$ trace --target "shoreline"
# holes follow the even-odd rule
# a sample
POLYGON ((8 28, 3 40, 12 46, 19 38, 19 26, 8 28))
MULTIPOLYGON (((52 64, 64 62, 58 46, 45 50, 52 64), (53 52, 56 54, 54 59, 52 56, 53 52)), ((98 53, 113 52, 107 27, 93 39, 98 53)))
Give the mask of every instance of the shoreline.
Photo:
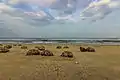
POLYGON ((93 39, 95 38, 91 39, 41 39, 37 38, 39 39, 0 39, 0 44, 73 44, 88 45, 101 45, 101 46, 103 45, 106 46, 104 45, 109 46, 114 46, 112 45, 116 46, 120 45, 120 39, 93 39))
POLYGON ((15 42, 2 42, 4 43, 0 43, 1 44, 23 44, 28 45, 26 44, 30 45, 34 44, 32 45, 50 45, 48 44, 55 45, 79 45, 84 46, 88 45, 93 46, 120 46, 120 42, 119 44, 117 43, 50 43, 48 42, 44 43, 46 42, 38 43, 29 43, 15 42))

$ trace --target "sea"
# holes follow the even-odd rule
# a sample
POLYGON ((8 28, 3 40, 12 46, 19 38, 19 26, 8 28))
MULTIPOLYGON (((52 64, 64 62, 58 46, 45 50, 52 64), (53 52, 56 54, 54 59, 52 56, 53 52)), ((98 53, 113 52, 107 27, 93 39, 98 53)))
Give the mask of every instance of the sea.
POLYGON ((32 44, 40 44, 45 43, 45 44, 49 43, 56 44, 56 43, 63 44, 69 43, 74 44, 92 44, 107 45, 120 45, 120 38, 0 38, 0 42, 1 44, 4 43, 17 43, 32 44))

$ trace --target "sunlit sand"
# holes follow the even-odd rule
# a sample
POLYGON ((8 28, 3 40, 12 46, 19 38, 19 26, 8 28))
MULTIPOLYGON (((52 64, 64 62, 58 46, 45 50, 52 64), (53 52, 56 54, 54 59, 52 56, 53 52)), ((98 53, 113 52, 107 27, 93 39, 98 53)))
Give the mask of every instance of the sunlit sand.
POLYGON ((13 46, 10 50, 10 52, 4 53, 0 53, 0 80, 119 80, 120 78, 120 46, 110 46, 90 45, 74 44, 21 44, 28 47, 24 49, 21 49, 21 46, 13 46), (42 56, 40 55, 26 56, 27 51, 30 49, 36 48, 34 47, 37 46, 45 46, 45 49, 49 50, 55 55, 53 56, 42 56), (60 56, 63 51, 70 51, 72 52, 74 57, 73 58, 63 57, 60 56), (87 48, 88 47, 92 47, 97 51, 93 52, 81 52, 80 50, 80 46, 87 48), (63 46, 59 49, 55 48, 58 46, 63 46), (70 48, 63 48, 63 47, 66 46, 66 45, 70 48))

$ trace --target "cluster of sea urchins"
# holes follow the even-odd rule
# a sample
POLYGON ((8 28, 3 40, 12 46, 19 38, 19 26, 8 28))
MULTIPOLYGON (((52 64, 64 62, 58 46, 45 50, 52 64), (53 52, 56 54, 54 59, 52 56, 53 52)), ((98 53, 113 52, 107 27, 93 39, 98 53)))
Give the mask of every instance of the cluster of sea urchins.
POLYGON ((17 44, 13 44, 13 46, 17 46, 17 44))
POLYGON ((35 49, 31 49, 27 51, 26 56, 29 55, 40 55, 40 54, 39 50, 35 49))
POLYGON ((0 44, 0 46, 3 46, 3 44, 0 44))
MULTIPOLYGON (((51 50, 46 50, 44 46, 36 46, 35 49, 32 49, 28 50, 27 54, 25 55, 35 55, 48 56, 54 56, 53 52, 49 51, 51 50)), ((73 58, 73 53, 69 51, 66 51, 62 52, 63 53, 59 56, 66 57, 73 58)), ((60 46, 55 47, 58 49, 63 48, 60 46)), ((64 46, 66 48, 70 48, 68 46, 64 46)))
POLYGON ((63 47, 61 46, 57 46, 56 49, 61 49, 63 47))
POLYGON ((5 45, 4 48, 11 49, 12 47, 12 45, 5 45))
POLYGON ((43 46, 38 46, 34 47, 41 51, 45 50, 45 47, 43 46))
POLYGON ((65 49, 66 49, 70 48, 67 46, 62 47, 65 49))
MULTIPOLYGON (((35 49, 31 49, 27 51, 26 55, 35 55, 48 56, 54 56, 53 52, 52 52, 48 50, 46 50, 44 46, 36 46, 35 49)), ((12 45, 8 45, 2 46, 4 45, 0 44, 1 48, 0 46, 0 53, 5 53, 10 51, 11 50, 8 50, 12 48, 12 45)), ((83 52, 94 52, 97 51, 93 48, 91 47, 83 48, 85 47, 80 47, 80 51, 83 52)), ((73 53, 69 51, 66 51, 62 52, 63 53, 59 56, 66 57, 72 58, 73 57, 73 53)), ((20 44, 14 44, 13 46, 18 46, 16 45, 21 46, 21 49, 27 49, 27 46, 23 46, 20 44)), ((62 47, 63 46, 57 46, 56 49, 61 49, 62 47)), ((66 46, 65 46, 62 48, 66 48, 65 49, 70 47, 66 46)))
POLYGON ((22 44, 17 44, 18 46, 22 46, 22 44))
POLYGON ((63 53, 59 56, 66 57, 73 58, 73 53, 69 51, 66 51, 62 52, 63 53))
POLYGON ((25 55, 35 55, 38 54, 36 55, 47 56, 54 56, 52 52, 48 50, 47 49, 46 51, 44 46, 39 46, 41 47, 35 46, 37 47, 34 47, 38 49, 32 49, 28 50, 27 54, 25 55))
POLYGON ((21 46, 21 49, 27 49, 27 46, 21 46))
POLYGON ((80 47, 80 51, 83 52, 95 52, 95 49, 91 47, 86 48, 82 47, 80 47))
POLYGON ((10 51, 10 50, 5 47, 0 47, 0 53, 6 53, 10 51))
POLYGON ((40 55, 43 56, 54 56, 52 52, 48 50, 42 50, 44 51, 40 51, 40 55))

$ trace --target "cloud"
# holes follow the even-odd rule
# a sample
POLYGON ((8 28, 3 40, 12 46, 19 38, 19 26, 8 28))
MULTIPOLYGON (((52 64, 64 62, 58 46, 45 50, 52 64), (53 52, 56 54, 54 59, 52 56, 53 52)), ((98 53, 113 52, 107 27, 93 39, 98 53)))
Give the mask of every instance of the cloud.
MULTIPOLYGON (((62 21, 64 21, 65 24, 66 22, 73 23, 78 22, 81 20, 78 17, 81 17, 81 19, 86 18, 94 21, 103 19, 109 14, 113 12, 114 10, 119 8, 120 1, 118 0, 102 0, 91 2, 87 0, 82 1, 78 0, 69 0, 69 5, 73 6, 73 4, 77 6, 76 9, 77 10, 73 13, 70 12, 72 11, 71 7, 68 6, 68 9, 64 9, 60 11, 60 12, 58 10, 51 8, 48 7, 48 4, 51 5, 54 3, 58 2, 57 4, 61 5, 61 3, 65 3, 66 4, 63 4, 67 6, 68 2, 67 0, 35 0, 8 0, 8 4, 6 4, 5 1, 3 1, 4 3, 0 3, 0 11, 5 14, 9 15, 14 18, 12 19, 24 21, 27 25, 28 24, 35 26, 44 26, 61 22, 62 21), (84 10, 80 13, 80 12, 78 8, 82 8, 80 10, 82 9, 84 10), (79 12, 80 14, 80 16, 77 14, 75 14, 79 12), (61 12, 62 15, 60 15, 60 13, 61 12), (84 5, 81 4, 84 3, 84 5), (80 3, 81 5, 81 6, 79 5, 80 3), (87 6, 86 8, 84 7, 87 6), (36 4, 38 5, 35 5, 36 4)), ((53 6, 58 8, 57 6, 53 6)))
POLYGON ((3 3, 0 3, 0 11, 5 10, 9 11, 7 10, 11 11, 14 10, 14 9, 7 5, 3 3))
POLYGON ((97 17, 95 16, 99 14, 100 15, 96 18, 98 19, 101 19, 111 13, 116 10, 119 10, 120 6, 120 1, 118 0, 101 0, 97 2, 96 1, 92 2, 88 5, 89 6, 85 8, 80 14, 81 17, 90 17, 88 18, 92 17, 90 18, 97 17))
POLYGON ((111 8, 120 8, 120 1, 116 1, 114 2, 110 3, 107 5, 111 8))
MULTIPOLYGON (((17 8, 6 4, 4 3, 0 3, 0 13, 1 11, 0 15, 4 14, 7 15, 11 16, 12 19, 16 20, 20 20, 26 23, 27 24, 29 24, 35 26, 42 26, 50 24, 50 23, 49 19, 52 17, 49 15, 49 12, 48 14, 46 10, 46 12, 40 9, 38 12, 35 12, 31 11, 33 12, 28 12, 24 10, 24 7, 23 10, 20 6, 19 9, 17 6, 17 8)), ((31 8, 30 6, 29 8, 31 8)))
MULTIPOLYGON (((120 12, 117 16, 116 14, 109 16, 110 18, 102 20, 90 25, 87 23, 87 19, 86 21, 80 21, 76 23, 71 23, 69 19, 73 19, 76 20, 76 18, 79 18, 79 10, 78 13, 74 16, 60 16, 58 17, 63 19, 55 20, 51 21, 50 19, 47 23, 44 19, 49 19, 47 18, 46 17, 42 18, 35 15, 40 13, 38 12, 39 13, 31 12, 33 13, 28 12, 28 14, 24 13, 26 12, 18 9, 11 10, 7 9, 6 9, 2 11, 4 12, 0 14, 0 21, 2 22, 2 26, 0 23, 0 26, 4 28, 4 32, 5 31, 3 36, 9 36, 10 33, 12 37, 13 36, 17 36, 15 35, 22 37, 50 37, 63 37, 67 38, 72 37, 104 37, 115 36, 120 37, 119 33, 120 27, 119 29, 120 22, 119 24, 120 19, 119 16, 120 12), (7 32, 6 29, 9 30, 11 31, 9 32, 7 32), (43 25, 46 25, 46 27, 43 27, 43 25), (115 26, 117 23, 117 27, 115 26), (44 22, 41 21, 44 20, 44 22), (103 30, 107 29, 106 30, 106 31, 103 30), (65 20, 66 19, 68 20, 65 20), (114 21, 115 20, 117 21, 114 21), (63 22, 65 23, 62 23, 63 22)), ((98 17, 103 16, 104 16, 105 12, 106 14, 107 12, 112 14, 112 13, 108 11, 111 11, 111 8, 103 6, 102 6, 97 7, 99 8, 98 12, 94 13, 93 17, 94 15, 93 21, 97 19, 98 17)), ((88 13, 92 11, 90 10, 89 10, 88 13)), ((1 34, 0 35, 2 35, 2 33, 0 29, 1 34)), ((55 12, 50 11, 53 13, 55 12)), ((56 17, 59 15, 55 16, 56 17)), ((94 9, 93 10, 94 12, 94 9)))
POLYGON ((18 4, 22 2, 23 3, 28 3, 36 5, 38 5, 46 7, 50 5, 56 1, 57 0, 8 0, 8 3, 13 5, 14 4, 18 4))

